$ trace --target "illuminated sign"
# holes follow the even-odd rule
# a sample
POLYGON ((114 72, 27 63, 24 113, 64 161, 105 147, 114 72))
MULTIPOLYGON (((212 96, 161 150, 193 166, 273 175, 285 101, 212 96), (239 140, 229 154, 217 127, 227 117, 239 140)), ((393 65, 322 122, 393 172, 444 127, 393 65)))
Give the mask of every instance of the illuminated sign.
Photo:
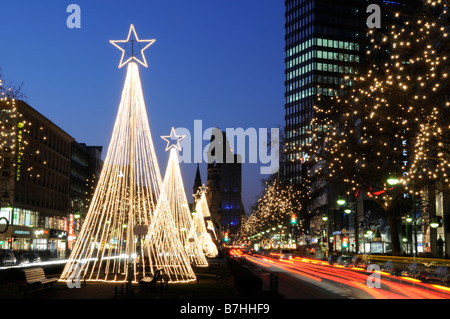
POLYGON ((49 233, 49 231, 48 230, 38 229, 39 230, 35 230, 35 235, 38 236, 48 235, 49 233))
POLYGON ((15 229, 14 234, 21 235, 30 235, 30 231, 24 230, 16 230, 15 229))
POLYGON ((74 229, 74 225, 75 221, 74 214, 69 214, 69 225, 68 236, 69 241, 74 241, 76 237, 75 238, 74 229))
POLYGON ((23 132, 22 129, 24 126, 25 125, 21 122, 20 121, 17 125, 18 129, 18 133, 17 152, 17 162, 16 177, 16 181, 19 181, 20 179, 21 173, 22 153, 22 136, 23 132))

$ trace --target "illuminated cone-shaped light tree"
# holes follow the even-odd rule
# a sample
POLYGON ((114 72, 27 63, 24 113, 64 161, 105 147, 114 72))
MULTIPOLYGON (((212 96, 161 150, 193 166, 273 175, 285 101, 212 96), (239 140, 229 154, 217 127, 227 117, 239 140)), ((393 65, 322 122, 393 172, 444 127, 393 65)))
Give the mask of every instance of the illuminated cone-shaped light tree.
POLYGON ((179 164, 178 150, 181 150, 179 143, 185 136, 177 136, 173 127, 170 135, 161 137, 168 142, 167 148, 170 152, 168 164, 164 178, 162 188, 162 195, 165 195, 169 208, 174 220, 174 225, 182 246, 189 258, 190 262, 197 266, 208 266, 208 263, 203 252, 199 237, 197 235, 187 199, 179 164), (176 140, 176 144, 171 142, 176 140))
POLYGON ((153 270, 160 269, 168 278, 169 282, 182 282, 195 280, 196 277, 191 266, 190 260, 185 251, 185 249, 179 237, 179 233, 171 209, 171 205, 166 194, 163 190, 158 202, 153 221, 149 229, 148 235, 143 245, 149 247, 149 258, 153 270))
MULTIPOLYGON (((165 180, 163 184, 155 213, 146 238, 144 245, 150 247, 148 256, 153 269, 160 269, 168 278, 169 282, 178 282, 191 281, 196 279, 195 275, 191 266, 191 262, 187 254, 185 245, 186 239, 181 237, 182 232, 182 228, 188 227, 184 208, 187 203, 183 201, 180 191, 184 192, 184 189, 178 165, 178 157, 175 149, 169 146, 165 150, 171 149, 165 180)), ((176 137, 174 130, 172 128, 172 133, 170 137, 176 137)), ((186 213, 189 214, 189 208, 186 213)), ((177 140, 177 146, 179 141, 177 140)))
MULTIPOLYGON (((97 186, 79 236, 70 257, 60 278, 61 281, 70 279, 77 275, 89 281, 137 281, 137 256, 148 256, 150 247, 143 245, 133 233, 135 225, 150 225, 159 195, 162 182, 152 139, 142 91, 137 62, 147 67, 143 51, 156 40, 139 40, 132 24, 127 40, 110 42, 123 51, 120 68, 128 63, 126 77, 119 108, 108 150, 97 186), (139 44, 138 53, 133 47, 129 59, 125 61, 126 47, 131 41, 132 46, 139 44), (125 48, 121 49, 117 43, 125 43, 125 48), (133 31, 136 40, 129 40, 133 31), (141 53, 143 60, 137 58, 141 53)), ((144 262, 144 275, 146 258, 139 258, 144 262)))
POLYGON ((216 237, 215 230, 214 226, 211 220, 211 217, 205 194, 206 190, 204 187, 200 194, 199 200, 197 200, 195 209, 197 214, 194 216, 194 220, 196 231, 201 240, 201 244, 205 253, 207 257, 211 257, 212 258, 218 256, 218 250, 216 245, 213 240, 212 235, 216 237))

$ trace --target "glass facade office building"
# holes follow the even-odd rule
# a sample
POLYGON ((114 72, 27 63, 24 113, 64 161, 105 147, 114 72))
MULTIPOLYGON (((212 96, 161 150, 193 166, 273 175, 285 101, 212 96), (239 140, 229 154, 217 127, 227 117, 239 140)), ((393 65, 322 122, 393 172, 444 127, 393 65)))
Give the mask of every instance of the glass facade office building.
POLYGON ((363 41, 365 37, 366 7, 369 4, 365 1, 346 0, 342 1, 328 0, 285 0, 286 9, 285 64, 285 123, 286 145, 286 175, 291 184, 299 184, 301 180, 301 163, 308 155, 299 151, 299 147, 309 142, 309 136, 310 122, 313 117, 313 108, 318 95, 327 96, 341 95, 347 86, 352 84, 344 75, 355 72, 364 51, 363 41))

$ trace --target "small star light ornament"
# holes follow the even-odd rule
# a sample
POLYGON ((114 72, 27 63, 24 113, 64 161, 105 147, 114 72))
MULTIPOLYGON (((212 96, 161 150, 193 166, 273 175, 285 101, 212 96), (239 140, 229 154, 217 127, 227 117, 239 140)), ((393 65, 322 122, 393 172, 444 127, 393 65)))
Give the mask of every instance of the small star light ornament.
POLYGON ((126 40, 110 40, 110 43, 122 51, 121 59, 119 64, 119 68, 121 68, 129 62, 133 60, 137 62, 143 66, 147 68, 148 66, 144 53, 144 51, 156 41, 155 39, 140 40, 137 35, 133 24, 131 24, 129 31, 128 36, 126 40), (138 55, 142 55, 142 60, 137 57, 138 55), (118 43, 123 44, 125 44, 122 48, 118 43), (133 32, 134 39, 130 39, 133 32), (127 46, 131 41, 131 48, 127 46), (137 51, 135 50, 135 46, 137 46, 137 51), (129 51, 127 50, 131 50, 131 54, 129 51))
POLYGON ((182 149, 179 143, 185 138, 185 135, 176 135, 175 129, 176 128, 172 127, 171 132, 169 136, 161 136, 161 138, 167 142, 167 145, 165 151, 167 151, 173 148, 178 149, 180 152, 182 149))
POLYGON ((203 193, 205 193, 209 191, 209 187, 208 187, 203 184, 200 188, 200 191, 203 193))

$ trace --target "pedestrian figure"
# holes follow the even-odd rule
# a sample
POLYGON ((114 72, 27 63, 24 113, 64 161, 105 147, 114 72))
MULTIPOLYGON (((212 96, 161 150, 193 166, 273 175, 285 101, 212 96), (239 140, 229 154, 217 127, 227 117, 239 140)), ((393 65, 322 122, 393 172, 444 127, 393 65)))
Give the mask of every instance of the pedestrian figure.
POLYGON ((437 248, 438 258, 443 258, 443 246, 444 242, 440 234, 438 241, 437 239, 437 248))

